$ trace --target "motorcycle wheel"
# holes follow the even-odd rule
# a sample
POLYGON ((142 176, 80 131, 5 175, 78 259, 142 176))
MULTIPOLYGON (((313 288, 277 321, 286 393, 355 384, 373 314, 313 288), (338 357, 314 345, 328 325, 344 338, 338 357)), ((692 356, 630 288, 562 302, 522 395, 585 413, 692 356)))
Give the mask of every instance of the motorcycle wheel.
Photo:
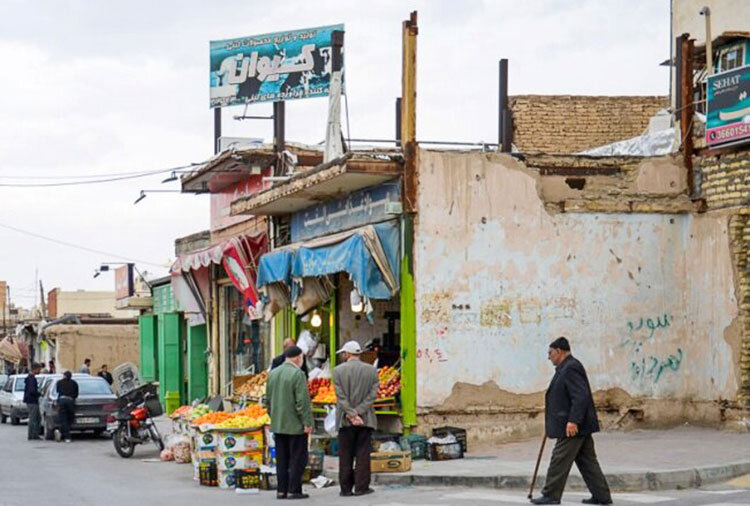
POLYGON ((161 437, 155 424, 152 424, 149 428, 149 430, 151 437, 159 451, 162 452, 165 448, 164 442, 161 437))
POLYGON ((128 431, 126 426, 120 426, 113 434, 113 444, 118 454, 123 458, 128 458, 132 456, 135 448, 135 444, 129 441, 128 431))

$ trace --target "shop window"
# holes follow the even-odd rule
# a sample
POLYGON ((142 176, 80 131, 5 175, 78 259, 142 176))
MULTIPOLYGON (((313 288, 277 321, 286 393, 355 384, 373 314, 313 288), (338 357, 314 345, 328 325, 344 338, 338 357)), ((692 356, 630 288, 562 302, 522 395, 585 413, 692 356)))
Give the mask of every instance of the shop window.
POLYGON ((734 45, 720 50, 719 52, 718 71, 721 72, 730 70, 744 65, 745 58, 744 51, 745 53, 744 41, 743 43, 734 45))

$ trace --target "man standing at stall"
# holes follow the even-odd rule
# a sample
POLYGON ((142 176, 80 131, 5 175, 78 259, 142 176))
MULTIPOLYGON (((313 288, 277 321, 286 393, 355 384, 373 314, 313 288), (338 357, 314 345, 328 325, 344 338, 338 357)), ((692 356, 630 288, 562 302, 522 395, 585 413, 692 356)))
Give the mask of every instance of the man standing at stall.
MULTIPOLYGON (((283 348, 284 352, 272 360, 271 370, 275 369, 284 363, 286 359, 285 354, 286 350, 292 347, 295 347, 296 345, 294 340, 290 338, 286 338, 283 342, 283 348)), ((303 352, 302 364, 301 369, 307 378, 309 373, 308 370, 304 354, 303 352)))
POLYGON ((40 439, 40 417, 39 402, 40 394, 36 375, 40 373, 42 365, 38 363, 34 363, 31 367, 29 374, 25 379, 24 393, 23 402, 27 405, 28 411, 28 429, 27 436, 28 440, 35 440, 40 439))
MULTIPOLYGON (((57 382, 56 389, 58 396, 59 413, 61 429, 61 437, 68 443, 72 442, 70 431, 74 420, 75 408, 75 401, 79 394, 78 383, 72 379, 72 373, 69 371, 65 371, 62 379, 57 382)), ((55 431, 56 438, 59 438, 60 432, 55 431)))
POLYGON ((307 444, 309 435, 313 430, 312 407, 305 376, 301 369, 304 358, 302 351, 296 346, 291 346, 284 352, 285 362, 271 371, 268 378, 266 394, 271 420, 271 428, 275 441, 277 468, 277 499, 304 499, 310 497, 302 492, 302 475, 308 459, 307 444))
POLYGON ((373 366, 360 360, 362 349, 357 341, 349 341, 336 353, 343 353, 344 362, 335 368, 333 378, 337 398, 336 415, 336 426, 338 431, 339 451, 339 478, 341 490, 340 496, 365 495, 374 492, 370 487, 371 476, 370 461, 370 445, 372 432, 377 428, 377 422, 373 405, 377 397, 379 382, 377 371, 373 366))
POLYGON ((546 437, 557 439, 551 458, 541 498, 531 500, 531 504, 560 504, 567 478, 574 461, 593 497, 581 501, 585 504, 612 504, 610 489, 597 459, 592 434, 599 431, 599 425, 589 382, 583 365, 572 356, 569 341, 564 337, 559 337, 549 345, 548 357, 556 369, 545 397, 545 427, 546 437))

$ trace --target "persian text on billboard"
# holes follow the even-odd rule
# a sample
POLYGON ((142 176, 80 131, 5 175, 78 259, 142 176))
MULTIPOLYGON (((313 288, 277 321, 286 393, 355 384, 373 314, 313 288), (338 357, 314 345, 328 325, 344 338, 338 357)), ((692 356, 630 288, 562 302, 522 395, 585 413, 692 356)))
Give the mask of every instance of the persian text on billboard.
POLYGON ((750 65, 710 76, 707 85, 707 108, 706 141, 708 145, 715 145, 739 141, 745 139, 750 139, 750 65))
POLYGON ((331 71, 331 36, 334 31, 344 31, 344 24, 210 42, 210 108, 258 102, 278 101, 329 95, 331 71))

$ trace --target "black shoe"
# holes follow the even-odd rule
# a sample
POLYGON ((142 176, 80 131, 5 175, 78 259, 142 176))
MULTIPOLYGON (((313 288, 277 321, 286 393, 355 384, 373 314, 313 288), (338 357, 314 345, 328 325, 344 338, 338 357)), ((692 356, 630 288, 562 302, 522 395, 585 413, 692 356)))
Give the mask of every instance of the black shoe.
POLYGON ((287 499, 305 499, 309 498, 309 495, 304 493, 292 493, 287 496, 287 499))
POLYGON ((277 499, 287 499, 287 493, 277 493, 277 499))
POLYGON ((343 497, 349 497, 353 496, 353 493, 350 491, 340 491, 340 493, 339 495, 343 497))
POLYGON ((369 488, 361 492, 359 492, 355 491, 353 494, 355 496, 361 496, 370 494, 375 492, 374 489, 370 488, 369 488))
POLYGON ((560 500, 555 500, 547 496, 542 496, 540 497, 535 499, 531 499, 531 504, 542 505, 553 505, 560 504, 560 500))
POLYGON ((596 499, 592 497, 588 499, 583 499, 582 502, 583 504, 602 505, 611 505, 612 503, 611 499, 607 501, 596 499))

